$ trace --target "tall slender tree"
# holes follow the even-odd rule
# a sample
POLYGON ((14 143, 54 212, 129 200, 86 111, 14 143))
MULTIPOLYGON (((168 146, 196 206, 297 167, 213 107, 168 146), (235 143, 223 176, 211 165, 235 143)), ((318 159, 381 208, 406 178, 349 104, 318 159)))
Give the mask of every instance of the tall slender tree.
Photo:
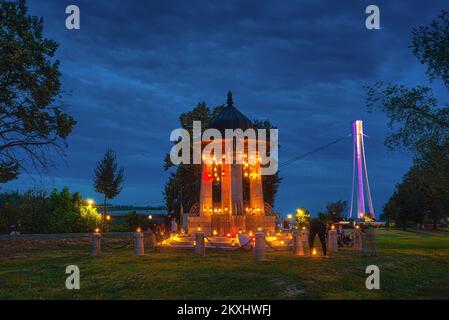
POLYGON ((94 171, 94 185, 95 191, 104 195, 104 203, 103 212, 102 227, 104 227, 106 216, 107 210, 107 201, 116 197, 122 190, 124 182, 124 168, 122 167, 118 168, 115 152, 108 148, 102 160, 98 162, 97 166, 94 171))

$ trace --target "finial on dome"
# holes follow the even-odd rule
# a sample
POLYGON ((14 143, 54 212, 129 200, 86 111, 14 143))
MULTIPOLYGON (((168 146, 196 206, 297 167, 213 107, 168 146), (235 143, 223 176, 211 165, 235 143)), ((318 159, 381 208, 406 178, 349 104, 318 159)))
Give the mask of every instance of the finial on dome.
POLYGON ((233 106, 233 102, 232 93, 231 91, 228 91, 227 96, 227 104, 228 108, 229 106, 233 106))

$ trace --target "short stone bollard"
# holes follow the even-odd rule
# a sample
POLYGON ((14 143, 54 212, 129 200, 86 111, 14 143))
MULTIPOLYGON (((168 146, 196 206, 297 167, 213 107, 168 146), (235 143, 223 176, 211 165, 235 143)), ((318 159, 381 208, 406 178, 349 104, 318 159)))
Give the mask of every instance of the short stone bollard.
POLYGON ((149 230, 145 236, 144 234, 144 247, 151 250, 155 248, 156 246, 156 238, 154 233, 150 230, 149 230))
POLYGON ((261 232, 259 232, 255 234, 255 245, 254 256, 256 263, 265 259, 265 248, 266 244, 265 239, 265 234, 261 232))
POLYGON ((337 232, 336 230, 330 229, 328 233, 328 251, 331 252, 336 252, 338 251, 337 232))
POLYGON ((101 250, 101 233, 97 232, 93 233, 92 241, 91 254, 92 256, 96 256, 100 254, 101 250))
POLYGON ((134 254, 138 256, 144 255, 144 237, 142 232, 135 232, 134 237, 134 254))
POLYGON ((293 254, 299 256, 304 256, 304 250, 301 232, 300 231, 296 231, 293 235, 293 254))
POLYGON ((204 233, 202 232, 197 232, 195 235, 195 253, 201 256, 205 256, 205 244, 204 233))
POLYGON ((362 233, 360 228, 356 228, 354 231, 354 251, 362 251, 363 249, 363 244, 362 233))

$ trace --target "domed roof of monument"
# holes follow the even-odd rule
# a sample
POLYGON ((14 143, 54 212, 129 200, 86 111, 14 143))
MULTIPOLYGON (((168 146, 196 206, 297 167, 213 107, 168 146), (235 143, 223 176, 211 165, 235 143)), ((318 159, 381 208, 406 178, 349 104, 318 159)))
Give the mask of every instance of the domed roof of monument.
POLYGON ((240 129, 245 130, 249 128, 253 128, 253 123, 233 105, 232 93, 229 91, 227 95, 228 96, 227 101, 227 105, 217 116, 213 118, 208 128, 218 129, 223 135, 225 133, 225 129, 240 129))

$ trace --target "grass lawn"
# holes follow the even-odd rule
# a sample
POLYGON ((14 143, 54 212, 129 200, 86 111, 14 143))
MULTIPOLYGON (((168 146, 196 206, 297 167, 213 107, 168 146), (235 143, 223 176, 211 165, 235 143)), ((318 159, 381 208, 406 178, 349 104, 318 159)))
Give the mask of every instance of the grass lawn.
POLYGON ((365 258, 354 256, 351 249, 341 250, 330 259, 303 257, 294 257, 288 252, 278 252, 268 251, 268 261, 257 264, 253 262, 253 253, 208 252, 206 257, 197 257, 191 252, 164 249, 159 253, 150 252, 141 257, 134 256, 132 249, 106 250, 98 257, 90 257, 89 252, 89 240, 59 239, 40 240, 26 239, 0 239, 0 299, 432 299, 449 299, 449 233, 425 231, 378 231, 377 241, 379 258, 365 258), (71 264, 78 265, 81 271, 81 289, 69 291, 65 287, 65 267, 71 264), (368 291, 365 287, 365 267, 373 263, 380 267, 381 289, 368 291))

